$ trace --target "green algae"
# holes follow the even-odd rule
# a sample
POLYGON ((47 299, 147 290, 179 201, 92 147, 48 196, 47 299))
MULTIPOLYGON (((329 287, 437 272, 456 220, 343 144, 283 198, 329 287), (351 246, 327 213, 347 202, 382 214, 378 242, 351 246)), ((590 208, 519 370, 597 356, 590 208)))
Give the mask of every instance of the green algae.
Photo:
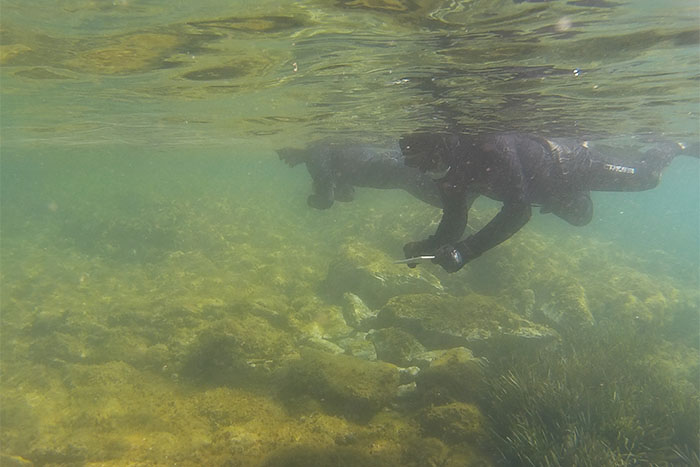
POLYGON ((421 424, 428 435, 429 433, 448 442, 457 443, 463 442, 466 440, 479 442, 487 437, 485 429, 485 420, 479 409, 475 405, 457 402, 453 402, 445 405, 427 407, 420 416, 421 424))
POLYGON ((388 404, 395 396, 400 377, 395 366, 382 362, 368 362, 354 357, 342 355, 333 355, 313 349, 302 349, 300 360, 292 363, 284 379, 284 389, 285 397, 305 397, 310 396, 323 402, 330 411, 339 410, 347 418, 366 419, 388 404))
POLYGON ((431 362, 429 366, 420 373, 416 380, 418 393, 425 403, 436 404, 443 404, 457 401, 474 403, 478 400, 485 389, 483 374, 485 362, 473 356, 470 350, 462 347, 458 347, 446 351, 431 362))
MULTIPOLYGON (((394 264, 404 242, 430 233, 419 229, 439 218, 439 212, 395 193, 359 192, 356 201, 322 213, 306 210, 307 179, 292 176, 275 161, 214 156, 130 155, 128 146, 108 155, 3 156, 1 232, 0 442, 5 459, 38 464, 163 465, 268 465, 312 458, 386 465, 491 465, 499 459, 602 466, 628 458, 644 462, 691 464, 697 457, 698 306, 697 277, 691 261, 656 253, 640 258, 592 236, 556 235, 529 227, 452 276, 427 263, 413 270, 394 264), (398 342, 372 356, 364 331, 382 331, 388 315, 406 317, 398 342), (420 348, 415 341, 444 349, 444 353, 416 357, 422 368, 413 381, 395 365, 407 365, 420 348), (546 345, 523 346, 516 336, 522 328, 542 331, 555 329, 560 339, 548 339, 546 345), (329 294, 329 267, 335 263, 372 281, 337 281, 329 294), (342 294, 350 287, 365 306, 356 305, 357 322, 344 318, 342 294), (458 333, 470 329, 508 337, 484 346, 458 333), (465 417, 457 404, 469 405, 481 412, 480 428, 470 430, 465 417), (347 354, 301 350, 315 342, 347 354), (456 340, 421 334, 426 325, 456 340), (556 325, 558 316, 573 318, 556 325)), ((478 204, 470 220, 481 226, 493 213, 478 204)))
POLYGON ((622 326, 608 326, 585 328, 561 350, 542 352, 535 364, 524 362, 522 356, 511 355, 506 372, 499 364, 489 369, 491 376, 487 378, 490 397, 483 399, 487 413, 496 414, 493 425, 498 440, 497 445, 505 458, 538 465, 623 465, 627 462, 645 464, 682 463, 698 455, 692 446, 697 441, 698 419, 698 394, 693 382, 679 370, 683 365, 664 365, 658 337, 634 335, 622 326))
MULTIPOLYGON (((659 6, 656 12, 613 2, 445 2, 434 0, 327 0, 304 2, 183 3, 89 0, 74 2, 9 1, 4 9, 0 53, 3 91, 0 250, 0 465, 358 465, 457 466, 505 464, 566 465, 698 465, 699 306, 697 254, 683 258, 652 248, 625 251, 629 241, 590 230, 538 230, 533 224, 452 276, 429 264, 412 270, 391 263, 402 256, 401 244, 431 234, 440 213, 400 194, 358 189, 356 203, 321 213, 306 210, 307 179, 276 166, 267 150, 327 134, 399 133, 456 122, 475 128, 588 135, 664 134, 696 138, 697 29, 694 6, 659 6), (416 321, 445 333, 478 328, 486 335, 554 329, 561 339, 524 347, 521 340, 495 339, 493 345, 432 335, 423 342, 445 350, 416 357, 425 335, 416 321), (415 318, 393 335, 373 319, 385 305, 415 318), (396 391, 408 373, 396 366, 420 362, 413 393, 396 391), (361 297, 354 322, 343 317, 344 292, 361 297), (364 333, 372 329, 386 338, 379 352, 364 333), (243 142, 241 135, 267 136, 243 142)), ((642 215, 643 230, 678 238, 676 227, 642 215)), ((470 227, 483 225, 494 214, 480 203, 470 214, 470 227)), ((600 217, 618 222, 617 203, 600 217)))
MULTIPOLYGON (((588 310, 594 321, 557 329, 561 339, 527 349, 501 341, 494 345, 460 349, 433 336, 424 342, 446 348, 417 374, 415 393, 399 398, 400 371, 392 364, 302 348, 312 335, 352 353, 343 343, 357 332, 343 320, 342 300, 320 293, 340 244, 354 245, 352 265, 401 277, 403 269, 391 271, 395 245, 411 229, 432 216, 432 212, 398 213, 388 207, 350 206, 331 223, 278 200, 266 214, 235 203, 245 185, 207 178, 212 190, 195 198, 144 194, 144 202, 117 200, 98 183, 82 185, 95 199, 61 199, 58 210, 21 218, 14 207, 4 214, 2 260, 1 438, 4 455, 41 464, 87 464, 282 465, 314 459, 372 465, 487 465, 499 457, 580 463, 614 463, 625 457, 667 463, 696 456, 697 344, 691 322, 698 312, 694 283, 666 274, 672 267, 646 271, 631 257, 608 251, 593 239, 572 238, 553 248, 547 236, 527 230, 481 259, 458 277, 448 276, 430 265, 420 266, 442 283, 440 294, 411 294, 395 289, 372 326, 379 332, 388 315, 400 315, 421 326, 400 327, 403 338, 421 340, 420 327, 430 326, 442 332, 476 329, 509 335, 522 328, 547 329, 552 320, 542 310, 588 310), (167 231, 158 243, 147 235, 167 231), (302 220, 312 229, 298 231, 302 220), (482 272, 481 281, 468 281, 482 272)), ((379 357, 402 365, 409 362, 392 356, 401 342, 379 357)), ((270 205, 272 199, 261 193, 254 203, 270 205)))
POLYGON ((431 349, 444 349, 453 347, 466 346, 487 353, 498 350, 499 346, 510 345, 528 347, 532 345, 545 345, 558 337, 556 332, 545 326, 531 322, 519 315, 506 309, 493 298, 476 294, 471 294, 460 297, 423 294, 406 294, 391 298, 378 314, 377 323, 379 327, 396 326, 408 330, 414 334, 422 344, 431 349))
POLYGON ((399 328, 389 327, 376 330, 372 332, 368 335, 368 339, 372 341, 378 359, 384 361, 403 367, 410 366, 413 361, 422 354, 425 353, 425 349, 413 335, 399 328))

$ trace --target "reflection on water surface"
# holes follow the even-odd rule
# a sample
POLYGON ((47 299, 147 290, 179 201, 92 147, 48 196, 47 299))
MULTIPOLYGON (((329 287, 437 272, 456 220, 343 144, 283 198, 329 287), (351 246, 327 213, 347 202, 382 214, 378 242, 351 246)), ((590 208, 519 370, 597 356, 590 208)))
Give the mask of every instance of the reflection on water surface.
MULTIPOLYGON (((229 138, 271 133, 314 135, 331 132, 377 132, 393 135, 420 127, 462 123, 475 130, 516 130, 601 137, 663 131, 686 137, 697 114, 696 76, 699 38, 696 6, 693 1, 675 2, 670 7, 653 2, 369 1, 311 1, 280 5, 276 2, 244 3, 234 6, 213 1, 171 9, 159 2, 85 2, 79 7, 60 3, 34 8, 27 2, 8 2, 4 8, 2 58, 5 94, 17 97, 17 105, 41 110, 46 125, 62 139, 57 123, 95 113, 111 123, 147 112, 182 116, 182 120, 205 120, 216 114, 227 124, 200 127, 211 144, 226 144, 229 138), (77 113, 58 111, 78 104, 84 107, 77 113), (269 118, 288 123, 270 127, 269 118)), ((37 139, 37 124, 5 117, 8 138, 24 141, 37 139)), ((186 144, 194 132, 151 123, 149 127, 186 144)), ((106 125, 96 142, 124 137, 106 125)), ((6 98, 6 115, 13 115, 14 99, 6 98)))

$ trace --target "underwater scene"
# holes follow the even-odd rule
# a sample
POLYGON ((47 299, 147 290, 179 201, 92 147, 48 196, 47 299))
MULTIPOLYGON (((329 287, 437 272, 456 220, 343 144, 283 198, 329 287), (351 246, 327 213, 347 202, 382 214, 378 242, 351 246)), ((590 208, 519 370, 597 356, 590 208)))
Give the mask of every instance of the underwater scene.
MULTIPOLYGON (((0 0, 0 466, 700 466, 700 6, 696 0, 304 0, 298 1, 0 0), (479 185, 465 209, 458 186, 472 173, 428 141, 466 141, 489 134, 518 136, 497 157, 544 157, 566 177, 597 166, 596 154, 610 155, 601 169, 617 183, 607 187, 590 177, 546 191, 546 201, 525 197, 514 216, 508 185, 479 185), (455 222, 451 241, 424 247, 447 231, 447 218, 455 222), (625 176, 648 174, 646 183, 619 185, 625 176), (412 138, 429 148, 411 158, 412 138), (457 217, 445 193, 458 190, 457 217)), ((556 175, 536 171, 525 184, 549 183, 556 175)))

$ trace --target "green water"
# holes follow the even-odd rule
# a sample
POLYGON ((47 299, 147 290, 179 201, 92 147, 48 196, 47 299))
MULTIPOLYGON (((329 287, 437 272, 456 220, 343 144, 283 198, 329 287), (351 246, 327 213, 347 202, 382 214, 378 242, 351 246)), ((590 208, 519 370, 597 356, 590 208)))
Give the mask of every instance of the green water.
MULTIPOLYGON (((344 321, 342 292, 356 292, 376 311, 387 301, 371 295, 375 284, 328 284, 333 265, 349 263, 387 282, 413 279, 404 267, 390 263, 402 255, 402 244, 430 235, 441 213, 401 192, 358 189, 355 201, 321 212, 306 207, 311 181, 302 166, 290 169, 278 160, 275 148, 304 145, 325 135, 380 139, 456 121, 476 131, 528 131, 549 136, 576 136, 618 147, 641 149, 648 138, 698 142, 700 10, 696 1, 555 1, 549 2, 401 0, 236 1, 88 0, 48 2, 1 0, 0 5, 0 281, 0 465, 40 465, 694 465, 698 464, 700 195, 697 159, 676 158, 657 189, 642 193, 593 193, 596 211, 592 224, 577 229, 554 217, 538 215, 517 235, 452 276, 429 264, 418 270, 443 288, 422 298, 471 310, 491 303, 495 315, 555 329, 556 341, 532 348, 506 342, 472 350, 481 359, 478 390, 464 374, 418 377, 416 390, 405 397, 390 396, 395 366, 367 361, 373 347, 344 321), (575 328, 553 324, 547 314, 561 309, 591 317, 575 328), (356 356, 348 361, 332 353, 339 350, 356 356), (342 343, 350 335, 359 352, 342 343)), ((489 220, 498 204, 480 200, 470 220, 475 228, 489 220)), ((454 348, 422 342, 430 351, 454 348)))

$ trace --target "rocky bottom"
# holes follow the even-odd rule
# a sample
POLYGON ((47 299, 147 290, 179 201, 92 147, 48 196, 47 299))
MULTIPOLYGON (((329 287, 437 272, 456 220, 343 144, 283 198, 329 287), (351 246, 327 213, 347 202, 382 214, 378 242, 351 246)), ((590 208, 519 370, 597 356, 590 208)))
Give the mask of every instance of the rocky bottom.
POLYGON ((22 230, 5 230, 2 252, 2 320, 0 400, 2 465, 428 466, 549 465, 690 465, 698 461, 698 272, 677 258, 655 251, 642 260, 595 239, 542 233, 528 228, 452 276, 429 264, 412 269, 393 264, 403 241, 416 237, 415 228, 436 218, 433 210, 406 212, 355 205, 337 211, 336 223, 304 211, 289 213, 286 206, 267 212, 210 195, 193 202, 156 200, 142 206, 136 218, 93 209, 90 199, 70 207, 50 222, 32 217, 22 230))

